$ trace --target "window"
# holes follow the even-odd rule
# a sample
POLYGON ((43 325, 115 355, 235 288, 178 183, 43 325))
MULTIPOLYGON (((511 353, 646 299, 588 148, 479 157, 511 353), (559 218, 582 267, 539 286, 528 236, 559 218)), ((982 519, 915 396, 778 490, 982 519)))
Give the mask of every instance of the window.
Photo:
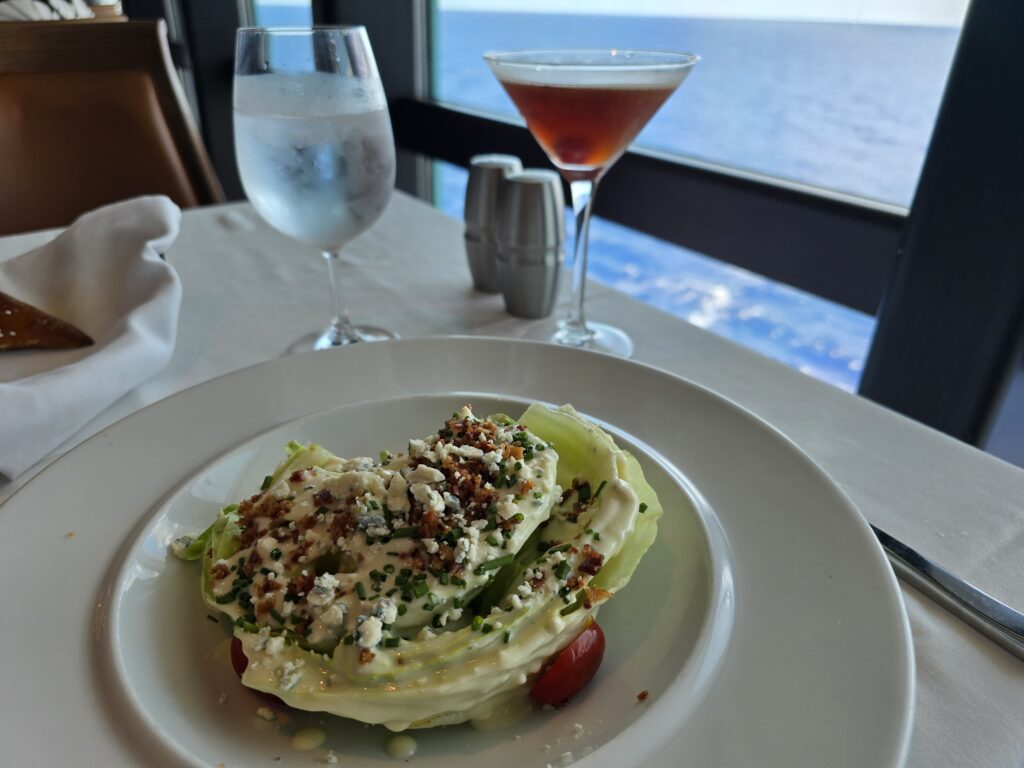
MULTIPOLYGON (((650 0, 608 0, 589 4, 584 15, 575 3, 525 0, 436 0, 432 90, 437 101, 510 116, 518 113, 480 57, 485 51, 546 46, 659 48, 696 51, 703 59, 638 139, 640 146, 900 207, 911 201, 959 33, 967 0, 954 0, 937 7, 908 0, 884 6, 867 2, 854 7, 781 1, 731 4, 650 0)), ((597 217, 591 230, 590 277, 845 389, 855 390, 875 325, 872 317, 597 217)), ((438 162, 434 201, 451 216, 461 216, 466 172, 438 162)))
POLYGON ((252 0, 252 7, 255 26, 267 27, 308 27, 313 25, 313 13, 310 0, 252 0))
POLYGON ((480 58, 484 51, 536 47, 632 47, 692 51, 703 59, 637 140, 642 146, 904 207, 911 202, 968 0, 904 0, 840 3, 793 0, 736 0, 726 3, 703 0, 606 0, 586 4, 586 14, 574 0, 436 0, 434 94, 438 100, 514 116, 515 109, 480 58))

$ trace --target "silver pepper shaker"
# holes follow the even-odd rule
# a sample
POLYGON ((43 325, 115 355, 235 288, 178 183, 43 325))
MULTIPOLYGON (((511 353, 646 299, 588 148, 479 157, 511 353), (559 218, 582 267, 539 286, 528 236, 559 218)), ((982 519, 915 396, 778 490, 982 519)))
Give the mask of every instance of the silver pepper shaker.
POLYGON ((557 294, 560 269, 564 258, 565 225, 564 218, 564 200, 561 180, 557 173, 548 170, 528 169, 508 176, 501 188, 498 205, 498 243, 497 272, 507 311, 513 315, 525 318, 543 318, 551 314, 557 294))
POLYGON ((465 226, 465 245, 474 287, 485 292, 496 293, 500 290, 497 273, 496 260, 497 253, 496 234, 498 216, 497 208, 500 189, 508 175, 522 170, 522 163, 517 157, 503 154, 487 154, 471 157, 464 210, 465 226))

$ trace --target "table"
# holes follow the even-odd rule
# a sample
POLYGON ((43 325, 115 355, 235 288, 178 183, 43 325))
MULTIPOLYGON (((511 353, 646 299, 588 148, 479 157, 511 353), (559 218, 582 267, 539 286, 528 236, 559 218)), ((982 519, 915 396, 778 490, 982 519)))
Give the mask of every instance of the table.
MULTIPOLYGON (((612 318, 636 340, 636 359, 691 379, 740 403, 788 435, 838 482, 871 521, 1005 602, 1024 607, 1024 578, 1019 563, 1024 550, 1024 471, 860 398, 841 391, 605 287, 589 285, 588 307, 590 316, 612 318)), ((269 229, 246 202, 185 211, 180 237, 166 257, 181 275, 184 291, 177 345, 168 368, 106 410, 51 456, 17 479, 0 485, 0 503, 57 456, 117 420, 161 398, 214 377, 279 356, 291 342, 327 321, 328 301, 324 267, 318 255, 269 229)), ((531 324, 506 315, 500 297, 473 291, 462 247, 462 225, 419 201, 398 192, 380 224, 350 245, 344 265, 353 320, 385 325, 405 337, 452 334, 522 336, 531 324)), ((915 768, 938 766, 1016 766, 1024 762, 1024 665, 909 588, 903 587, 917 655, 917 707, 908 766, 915 768)), ((53 237, 52 231, 0 238, 0 260, 17 255, 53 237)))

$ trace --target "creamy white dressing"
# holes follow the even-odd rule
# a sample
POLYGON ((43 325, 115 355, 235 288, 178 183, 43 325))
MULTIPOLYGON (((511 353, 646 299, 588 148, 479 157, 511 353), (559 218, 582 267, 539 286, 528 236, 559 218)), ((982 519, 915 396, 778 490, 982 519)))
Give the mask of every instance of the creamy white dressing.
POLYGON ((326 739, 326 733, 322 729, 310 727, 302 729, 293 734, 291 738, 291 746, 295 749, 301 751, 307 751, 317 749, 325 743, 326 739))

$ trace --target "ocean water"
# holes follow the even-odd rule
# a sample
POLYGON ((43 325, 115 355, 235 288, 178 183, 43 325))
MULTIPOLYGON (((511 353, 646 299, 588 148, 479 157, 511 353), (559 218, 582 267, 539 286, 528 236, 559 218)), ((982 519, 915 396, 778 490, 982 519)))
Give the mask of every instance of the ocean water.
POLYGON ((515 108, 480 57, 485 51, 550 47, 640 48, 690 51, 702 59, 638 138, 638 144, 900 205, 910 204, 958 37, 958 29, 886 25, 644 17, 443 11, 437 14, 434 80, 435 94, 440 100, 515 115, 515 108))
MULTIPOLYGON (((515 109, 480 57, 487 50, 539 47, 636 47, 693 51, 703 60, 638 138, 642 145, 900 205, 910 204, 957 40, 957 29, 823 23, 441 11, 436 15, 433 89, 439 100, 514 115, 515 109)), ((874 327, 875 319, 720 261, 595 217, 591 228, 589 274, 593 279, 839 387, 855 391, 874 327)), ((436 162, 435 205, 461 220, 467 174, 463 169, 436 162)), ((259 4, 257 20, 264 25, 309 25, 309 9, 259 4)))

